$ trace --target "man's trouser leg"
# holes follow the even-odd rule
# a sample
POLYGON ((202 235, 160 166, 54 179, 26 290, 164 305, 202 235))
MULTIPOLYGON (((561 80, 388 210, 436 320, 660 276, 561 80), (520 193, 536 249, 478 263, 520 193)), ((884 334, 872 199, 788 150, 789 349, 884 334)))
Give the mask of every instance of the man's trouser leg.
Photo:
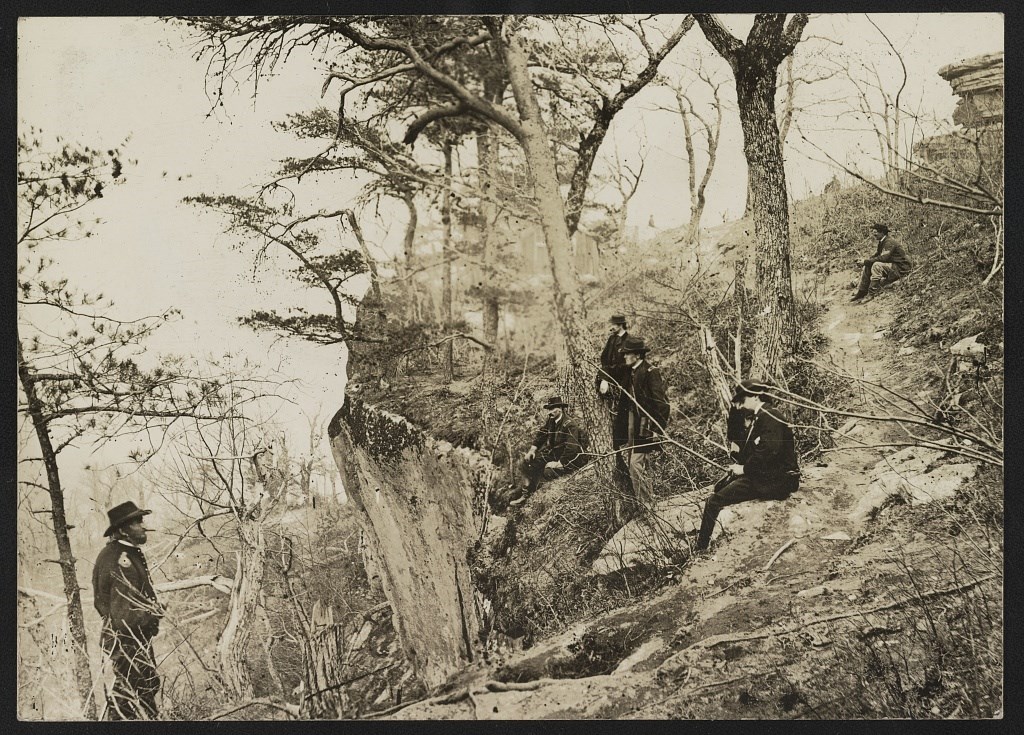
POLYGON ((864 265, 862 269, 862 273, 859 285, 856 294, 858 296, 865 296, 869 291, 872 274, 872 266, 875 264, 873 264, 864 265))
POLYGON ((628 467, 629 475, 633 490, 633 497, 639 508, 650 508, 653 500, 653 493, 649 469, 649 463, 652 452, 639 452, 634 450, 629 453, 628 467))
POLYGON ((876 262, 871 265, 870 272, 870 278, 869 289, 876 290, 885 285, 893 282, 899 279, 900 275, 898 270, 893 264, 889 263, 876 262))
POLYGON ((108 720, 128 720, 155 719, 157 714, 156 697, 159 690, 160 682, 156 669, 151 640, 139 641, 123 636, 113 643, 110 655, 115 678, 108 707, 108 720))
POLYGON ((525 490, 526 494, 532 494, 539 485, 543 477, 545 465, 548 460, 541 456, 536 456, 532 459, 523 461, 520 466, 521 475, 525 481, 525 490))
POLYGON ((620 487, 625 488, 628 483, 629 474, 628 465, 628 451, 623 451, 629 441, 629 427, 628 412, 624 411, 615 412, 613 408, 611 417, 612 425, 612 447, 615 452, 615 467, 617 474, 617 480, 620 487))
POLYGON ((706 500, 701 526, 695 546, 697 550, 707 549, 719 514, 724 507, 750 500, 768 500, 783 499, 796 489, 798 482, 797 478, 783 478, 776 480, 755 480, 742 474, 714 493, 706 500))

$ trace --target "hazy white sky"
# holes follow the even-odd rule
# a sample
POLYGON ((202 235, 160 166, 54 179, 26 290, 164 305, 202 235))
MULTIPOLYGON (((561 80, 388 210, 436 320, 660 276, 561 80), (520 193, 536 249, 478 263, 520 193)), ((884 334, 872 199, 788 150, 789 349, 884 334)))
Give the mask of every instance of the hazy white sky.
MULTIPOLYGON (((18 106, 20 122, 91 145, 112 146, 131 136, 127 151, 139 164, 127 170, 128 182, 108 192, 94 212, 106 220, 92 239, 61 249, 60 266, 78 283, 114 296, 123 316, 156 313, 174 305, 185 315, 156 341, 157 348, 197 355, 235 350, 276 365, 305 382, 299 406, 309 413, 322 404, 328 418, 342 401, 343 350, 260 337, 236 325, 235 319, 253 308, 303 303, 303 294, 268 267, 253 271, 251 253, 233 249, 217 218, 181 204, 181 197, 197 193, 240 193, 266 177, 278 159, 310 150, 308 145, 271 130, 270 123, 319 104, 324 65, 300 54, 262 83, 255 99, 246 83, 214 115, 204 89, 204 67, 176 31, 153 18, 109 18, 31 18, 19 20, 18 65, 18 106)), ((901 49, 921 108, 948 116, 955 102, 947 83, 935 74, 940 66, 963 58, 1003 49, 1003 17, 993 14, 879 15, 872 16, 901 49)), ((652 215, 658 228, 678 227, 687 217, 686 175, 680 124, 676 115, 648 111, 657 98, 648 96, 618 121, 615 137, 627 157, 635 149, 641 124, 652 147, 640 189, 631 204, 630 224, 645 225, 652 215)), ((718 165, 708 191, 707 226, 742 210, 745 173, 739 128, 733 114, 723 132, 718 165)), ((863 16, 816 16, 804 34, 842 39, 844 51, 867 50, 885 76, 896 61, 863 16)), ((792 137, 787 148, 788 175, 793 192, 819 191, 833 171, 803 158, 792 137)), ((398 243, 403 222, 381 222, 378 227, 364 221, 368 236, 379 244, 398 243)), ((697 27, 684 40, 682 54, 702 53, 730 78, 697 27)), ((854 146, 853 137, 828 132, 828 125, 806 119, 805 125, 825 129, 820 140, 835 149, 854 146)), ((338 181, 322 195, 339 203, 356 188, 338 181)), ((725 16, 736 33, 746 33, 750 17, 725 16)), ((304 434, 304 420, 296 409, 292 418, 304 434)))

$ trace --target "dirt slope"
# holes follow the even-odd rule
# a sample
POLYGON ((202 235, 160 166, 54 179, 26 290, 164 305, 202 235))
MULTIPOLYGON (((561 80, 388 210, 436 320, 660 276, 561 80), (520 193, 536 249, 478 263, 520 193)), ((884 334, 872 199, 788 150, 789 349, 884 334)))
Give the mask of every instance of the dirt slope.
MULTIPOLYGON (((743 504, 721 518, 726 532, 713 544, 711 556, 690 560, 659 595, 578 625, 554 639, 541 642, 498 667, 481 664, 452 683, 449 694, 413 705, 391 715, 400 719, 677 718, 770 718, 850 716, 850 698, 858 683, 850 661, 875 637, 906 635, 921 626, 923 617, 906 598, 909 579, 931 600, 966 591, 951 591, 946 571, 952 554, 968 570, 955 586, 968 589, 991 582, 980 559, 985 556, 976 538, 955 539, 960 529, 944 503, 962 480, 973 476, 974 467, 934 451, 874 447, 899 437, 899 428, 884 423, 859 422, 813 467, 805 467, 802 489, 787 501, 743 504), (952 543, 936 543, 937 534, 952 543)), ((849 304, 849 273, 833 274, 824 285, 829 307, 826 322, 834 365, 913 395, 919 369, 934 357, 924 350, 902 355, 885 334, 901 305, 902 285, 865 304, 849 304)), ((849 407, 858 408, 858 395, 849 395, 849 407)), ((935 709, 931 716, 957 715, 935 709)))

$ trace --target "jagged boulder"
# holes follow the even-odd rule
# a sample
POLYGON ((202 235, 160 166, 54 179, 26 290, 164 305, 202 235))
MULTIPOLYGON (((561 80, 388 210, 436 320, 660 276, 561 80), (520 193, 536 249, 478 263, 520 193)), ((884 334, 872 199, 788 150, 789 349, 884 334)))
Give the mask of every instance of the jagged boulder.
POLYGON ((974 477, 978 467, 970 463, 957 463, 937 464, 949 453, 944 450, 915 446, 898 451, 878 462, 869 473, 870 485, 848 517, 855 525, 862 525, 893 496, 898 496, 913 505, 945 500, 952 497, 961 483, 974 477))
POLYGON ((333 453, 348 496, 356 508, 364 534, 365 553, 392 607, 394 626, 403 647, 419 678, 432 690, 440 686, 452 674, 475 660, 482 620, 466 557, 476 540, 478 486, 488 461, 472 451, 435 440, 402 418, 348 397, 328 428, 333 453))

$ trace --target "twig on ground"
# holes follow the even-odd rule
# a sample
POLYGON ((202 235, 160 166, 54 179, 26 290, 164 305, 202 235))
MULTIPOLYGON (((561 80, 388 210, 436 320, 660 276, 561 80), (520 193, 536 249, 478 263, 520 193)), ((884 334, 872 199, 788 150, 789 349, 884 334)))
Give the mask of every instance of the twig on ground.
POLYGON ((796 542, 797 538, 792 538, 777 550, 773 556, 769 560, 764 567, 762 571, 767 571, 778 558, 792 545, 796 542))
POLYGON ((280 704, 264 698, 259 699, 253 699, 241 704, 222 711, 208 718, 210 721, 219 719, 249 707, 259 705, 265 706, 282 711, 295 718, 299 717, 299 709, 297 705, 280 704))

